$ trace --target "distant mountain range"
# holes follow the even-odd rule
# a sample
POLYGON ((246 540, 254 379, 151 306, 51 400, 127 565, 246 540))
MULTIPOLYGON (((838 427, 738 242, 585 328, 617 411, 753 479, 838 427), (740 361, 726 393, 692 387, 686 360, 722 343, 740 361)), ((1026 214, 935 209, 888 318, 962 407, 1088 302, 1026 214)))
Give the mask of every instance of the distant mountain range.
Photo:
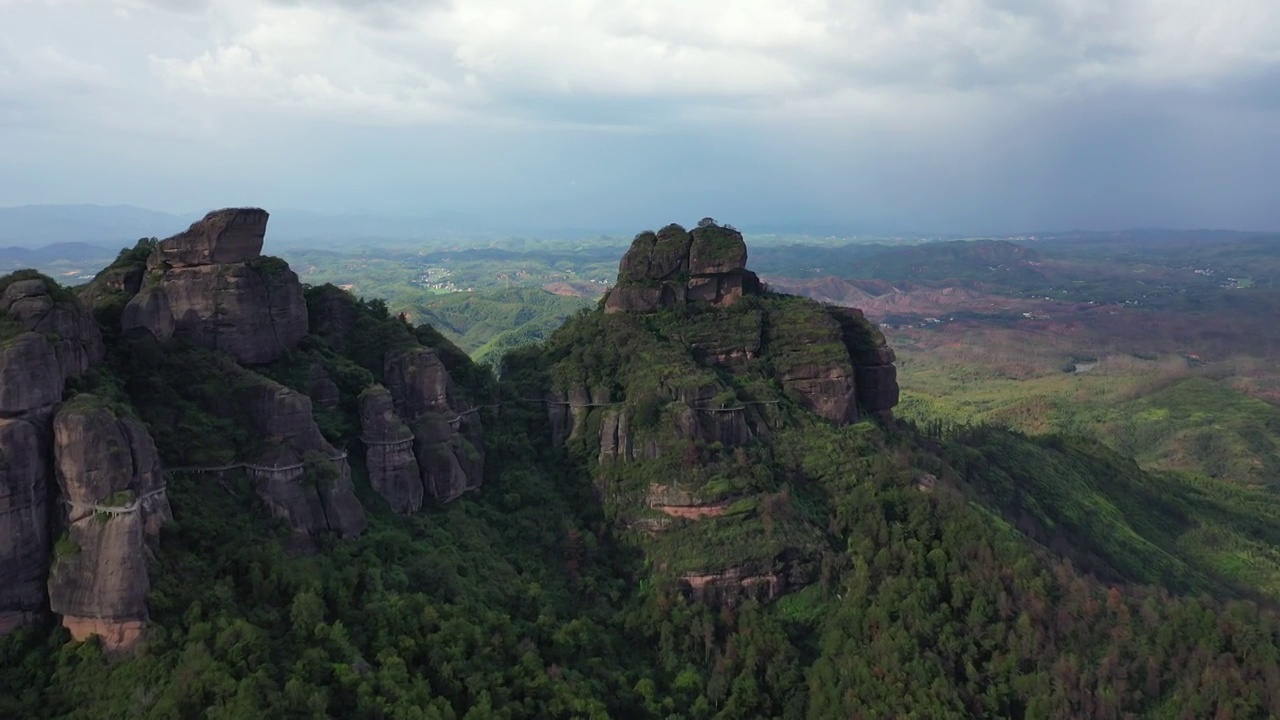
MULTIPOLYGON (((339 243, 347 250, 352 242, 388 240, 472 240, 522 237, 530 240, 600 238, 602 232, 627 241, 632 233, 598 228, 522 226, 501 223, 484 216, 466 213, 438 212, 414 216, 394 216, 365 213, 328 214, 283 208, 266 208, 272 213, 267 243, 294 244, 304 242, 315 248, 339 243)), ((0 207, 0 247, 36 248, 63 243, 78 243, 115 249, 131 245, 140 237, 166 237, 179 232, 206 213, 206 209, 177 213, 162 212, 126 205, 52 204, 0 207)), ((1002 237, 1020 236, 1025 239, 1105 241, 1116 235, 1150 235, 1161 239, 1180 234, 1197 240, 1232 238, 1246 233, 1224 230, 1198 230, 1192 231, 1143 229, 1111 232, 1082 231, 1009 233, 1002 237)), ((915 237, 914 233, 895 233, 887 229, 798 223, 758 223, 740 228, 750 235, 785 235, 850 237, 860 235, 915 237)), ((918 238, 945 239, 943 235, 925 234, 918 238)))

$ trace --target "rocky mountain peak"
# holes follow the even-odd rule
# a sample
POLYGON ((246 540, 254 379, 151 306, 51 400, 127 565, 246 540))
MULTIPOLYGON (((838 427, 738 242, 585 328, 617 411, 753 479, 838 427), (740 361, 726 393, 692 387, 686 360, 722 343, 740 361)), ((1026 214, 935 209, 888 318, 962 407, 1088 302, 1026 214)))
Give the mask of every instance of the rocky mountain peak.
POLYGON ((757 276, 746 269, 747 249, 742 234, 732 227, 718 225, 707 217, 691 232, 676 224, 667 225, 657 232, 648 231, 638 234, 620 263, 617 283, 606 297, 605 312, 651 312, 662 307, 673 307, 692 302, 703 302, 715 305, 730 305, 746 294, 757 294, 761 287, 757 276))
POLYGON ((213 211, 185 231, 159 242, 146 261, 146 278, 124 308, 121 318, 122 331, 145 329, 164 342, 177 335, 197 345, 227 352, 244 364, 264 364, 278 359, 308 334, 308 314, 299 279, 283 260, 261 255, 269 213, 256 207, 213 211))
POLYGON ((228 208, 210 212, 202 219, 191 225, 188 230, 167 239, 158 244, 157 258, 173 267, 242 262, 256 258, 261 255, 269 215, 267 211, 257 208, 228 208))

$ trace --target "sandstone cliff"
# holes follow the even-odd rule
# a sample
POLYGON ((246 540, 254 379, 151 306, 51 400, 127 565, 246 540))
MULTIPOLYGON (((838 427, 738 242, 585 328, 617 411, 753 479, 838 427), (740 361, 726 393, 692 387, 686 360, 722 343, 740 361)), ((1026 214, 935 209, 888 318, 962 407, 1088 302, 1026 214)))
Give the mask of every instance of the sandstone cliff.
POLYGON ((105 351, 100 331, 95 320, 71 294, 45 278, 39 276, 11 282, 0 296, 0 312, 27 330, 43 335, 52 345, 56 359, 55 366, 62 381, 78 376, 102 359, 105 351))
POLYGON ((261 442, 259 452, 249 459, 258 493, 272 513, 299 533, 312 534, 329 531, 344 537, 353 537, 363 532, 367 524, 364 510, 354 493, 346 453, 338 451, 324 438, 313 416, 311 399, 301 393, 247 370, 237 368, 232 371, 237 377, 227 405, 219 411, 247 422, 261 442))
POLYGON ((44 581, 47 571, 51 541, 49 527, 49 470, 47 460, 47 442, 40 423, 24 419, 0 419, 0 635, 30 619, 43 608, 45 595, 44 581))
POLYGON ((360 398, 360 418, 363 442, 366 448, 366 465, 371 485, 389 504, 394 512, 406 514, 415 512, 421 508, 424 495, 424 488, 417 459, 413 451, 414 434, 401 420, 395 411, 390 393, 383 386, 375 386, 363 392, 360 398))
POLYGON ((139 420, 119 415, 95 396, 80 395, 59 410, 54 420, 54 452, 57 482, 62 495, 61 517, 66 528, 64 539, 57 543, 49 578, 49 604, 77 640, 98 633, 110 649, 129 650, 140 638, 148 616, 145 600, 149 587, 146 544, 156 539, 161 524, 171 517, 158 454, 148 431, 139 420))
POLYGON ((129 302, 122 317, 123 329, 145 328, 163 341, 175 335, 201 346, 227 352, 244 364, 271 363, 297 344, 308 332, 308 315, 299 280, 283 261, 260 255, 269 214, 262 210, 249 208, 214 211, 184 232, 159 242, 147 263, 147 274, 142 288, 129 302))
POLYGON ((45 588, 52 537, 49 519, 52 496, 52 417, 67 380, 79 376, 103 358, 104 345, 97 325, 76 298, 51 280, 28 270, 0 278, 0 632, 5 632, 37 615, 45 607, 45 588))
POLYGON ((371 483, 398 512, 414 512, 421 506, 423 495, 439 503, 450 502, 466 492, 478 488, 483 480, 483 429, 476 410, 458 392, 451 377, 435 351, 421 346, 412 346, 388 352, 383 363, 387 388, 375 387, 361 397, 361 420, 371 483), (418 487, 411 481, 408 461, 415 462, 418 487))

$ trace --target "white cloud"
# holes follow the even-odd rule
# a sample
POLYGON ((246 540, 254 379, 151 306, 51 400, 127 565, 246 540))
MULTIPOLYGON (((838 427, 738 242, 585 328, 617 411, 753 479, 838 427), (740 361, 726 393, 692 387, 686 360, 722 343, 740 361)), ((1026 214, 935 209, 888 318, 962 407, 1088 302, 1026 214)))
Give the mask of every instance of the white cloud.
POLYGON ((277 2, 270 4, 231 0, 210 3, 206 11, 213 20, 205 49, 182 56, 156 56, 151 67, 166 81, 183 80, 202 92, 230 96, 247 93, 302 112, 365 112, 384 118, 437 119, 500 112, 508 99, 588 97, 734 99, 817 109, 827 97, 874 96, 882 103, 924 94, 1074 93, 1098 87, 1195 84, 1280 63, 1280 5, 1269 0, 1053 0, 1029 4, 1004 0, 877 0, 859 3, 816 0, 746 0, 730 3, 665 0, 545 0, 536 4, 506 0, 461 0, 452 6, 430 3, 277 2))
POLYGON ((440 122, 600 122, 631 126, 703 119, 747 121, 760 117, 835 118, 848 113, 892 114, 926 106, 962 113, 977 105, 1132 89, 1195 87, 1280 69, 1280 3, 1268 0, 746 0, 731 3, 687 0, 381 0, 0 0, 0 45, 21 62, 0 65, 0 82, 13 86, 13 75, 40 76, 69 93, 121 85, 172 105, 243 99, 251 112, 267 110, 361 124, 440 122), (594 102, 649 104, 650 115, 599 120, 577 111, 594 102), (69 37, 72 20, 97 28, 93 34, 69 37))

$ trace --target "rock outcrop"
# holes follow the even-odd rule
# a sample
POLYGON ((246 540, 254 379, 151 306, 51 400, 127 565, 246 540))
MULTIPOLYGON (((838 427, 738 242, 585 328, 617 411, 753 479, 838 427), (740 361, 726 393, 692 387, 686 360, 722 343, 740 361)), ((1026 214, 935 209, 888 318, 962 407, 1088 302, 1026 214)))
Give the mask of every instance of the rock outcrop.
POLYGON ((273 515, 283 520, 296 532, 311 535, 332 531, 342 537, 354 537, 363 532, 368 522, 363 507, 355 496, 346 454, 337 450, 325 439, 314 419, 311 400, 305 395, 250 371, 240 369, 235 389, 228 399, 232 406, 220 409, 220 413, 245 418, 261 441, 262 448, 250 462, 258 493, 273 515))
POLYGON ((366 465, 371 485, 389 504, 394 512, 405 514, 413 513, 421 508, 425 490, 414 449, 415 435, 396 413, 390 392, 381 386, 375 386, 363 392, 360 398, 360 416, 363 442, 366 449, 366 465))
POLYGON ((139 328, 149 331, 161 342, 166 342, 172 337, 176 329, 174 317, 165 291, 160 285, 151 285, 138 291, 125 306, 121 318, 121 330, 127 332, 139 328))
POLYGON ((208 213, 203 219, 192 224, 187 231, 161 242, 158 248, 159 261, 171 267, 176 267, 239 263, 260 257, 269 216, 265 210, 253 208, 219 210, 208 213))
MULTIPOLYGON (((362 430, 365 436, 378 442, 401 441, 403 437, 397 426, 405 426, 412 434, 412 454, 416 461, 425 496, 439 503, 451 502, 465 492, 479 488, 483 480, 484 453, 483 430, 476 410, 458 393, 451 377, 435 351, 421 346, 412 346, 388 352, 384 362, 384 374, 392 410, 387 414, 381 389, 375 389, 362 399, 362 430)), ((384 495, 393 506, 411 512, 417 509, 412 499, 417 493, 404 486, 403 456, 384 458, 387 449, 400 446, 369 444, 366 456, 372 467, 381 468, 376 475, 371 469, 371 483, 389 489, 384 495)))
POLYGON ((27 330, 44 336, 52 346, 56 359, 55 366, 62 381, 80 375, 104 357, 105 349, 100 330, 92 315, 67 291, 63 290, 40 276, 13 281, 0 296, 0 312, 27 330))
POLYGON ((745 295, 758 293, 761 287, 758 277, 746 269, 747 251, 742 235, 736 230, 705 221, 691 232, 676 224, 668 225, 656 233, 648 232, 638 234, 619 265, 618 282, 605 298, 605 312, 647 312, 694 302, 703 302, 715 305, 731 305, 745 295))
POLYGON ((892 422, 892 410, 898 403, 900 394, 894 362, 896 358, 893 349, 888 346, 883 335, 875 325, 868 321, 861 310, 850 308, 828 307, 827 311, 840 325, 842 340, 848 350, 854 366, 857 403, 863 408, 881 421, 892 422))
POLYGON ((163 340, 174 334, 204 347, 227 352, 245 365, 273 362, 308 334, 308 313, 299 280, 283 261, 260 255, 269 214, 262 210, 250 208, 214 211, 182 233, 161 241, 147 261, 147 283, 154 283, 163 291, 167 305, 147 291, 140 291, 125 309, 131 327, 144 327, 163 340))
POLYGON ((49 579, 49 604, 77 640, 92 634, 101 634, 109 650, 129 650, 139 639, 148 617, 145 599, 149 588, 147 543, 156 539, 161 525, 171 517, 157 449, 145 426, 136 419, 120 416, 94 396, 82 395, 61 408, 54 419, 54 452, 57 482, 62 494, 66 535, 56 544, 49 579))
POLYGON ((51 405, 61 399, 64 381, 59 366, 55 349, 45 336, 35 332, 24 332, 0 345, 0 416, 14 416, 51 405))
POLYGON ((309 367, 307 393, 315 405, 330 409, 336 409, 340 402, 340 390, 338 386, 326 371, 323 366, 318 363, 314 363, 309 367))

